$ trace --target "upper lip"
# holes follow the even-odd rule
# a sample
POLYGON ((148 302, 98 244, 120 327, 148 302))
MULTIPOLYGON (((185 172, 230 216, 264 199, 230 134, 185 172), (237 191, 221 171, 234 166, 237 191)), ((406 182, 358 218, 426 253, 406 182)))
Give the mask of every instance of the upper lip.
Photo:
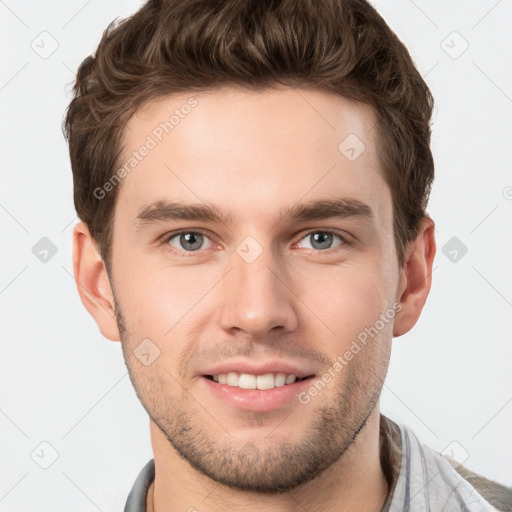
POLYGON ((245 360, 233 360, 216 364, 208 368, 201 372, 202 375, 214 375, 225 374, 230 372, 245 373, 255 375, 262 375, 270 373, 283 373, 288 375, 292 374, 299 378, 303 378, 315 374, 303 365, 295 364, 281 360, 268 360, 261 362, 257 362, 245 360))

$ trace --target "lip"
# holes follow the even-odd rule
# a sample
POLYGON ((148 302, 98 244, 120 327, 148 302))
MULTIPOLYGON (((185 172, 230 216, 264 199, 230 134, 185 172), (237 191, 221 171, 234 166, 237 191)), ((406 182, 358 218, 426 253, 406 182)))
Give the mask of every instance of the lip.
POLYGON ((238 410, 258 412, 263 412, 276 410, 290 404, 294 400, 298 402, 296 397, 305 387, 309 386, 315 373, 312 369, 303 364, 299 365, 294 363, 276 359, 257 362, 240 359, 235 359, 211 366, 200 373, 200 386, 204 388, 205 393, 238 410), (218 383, 206 377, 230 372, 245 373, 255 375, 262 375, 270 373, 283 373, 287 375, 295 375, 300 381, 290 384, 265 390, 250 390, 218 383))
POLYGON ((244 411, 260 412, 264 412, 276 410, 285 406, 294 400, 298 403, 297 396, 304 388, 310 385, 313 376, 307 377, 300 381, 290 384, 265 390, 249 390, 217 383, 203 375, 200 379, 200 386, 205 388, 206 393, 226 403, 231 407, 244 411))
POLYGON ((234 360, 227 362, 218 364, 208 368, 200 373, 201 376, 210 375, 212 376, 230 372, 245 373, 255 375, 262 375, 270 373, 284 373, 288 375, 293 374, 299 379, 311 376, 315 373, 312 369, 306 367, 280 360, 269 360, 258 363, 245 360, 234 360))

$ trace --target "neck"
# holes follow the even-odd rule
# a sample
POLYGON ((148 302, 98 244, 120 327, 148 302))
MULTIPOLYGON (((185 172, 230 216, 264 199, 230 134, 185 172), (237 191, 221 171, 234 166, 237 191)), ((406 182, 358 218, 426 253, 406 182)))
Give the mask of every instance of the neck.
POLYGON ((389 489, 387 480, 382 470, 380 459, 379 428, 380 414, 377 406, 353 443, 338 461, 310 482, 285 493, 275 494, 265 494, 235 490, 218 483, 198 472, 179 456, 158 427, 151 420, 150 427, 155 465, 155 479, 148 493, 148 512, 195 510, 210 512, 227 509, 234 511, 243 510, 272 510, 278 512, 285 512, 298 510, 319 511, 348 511, 371 512, 380 511, 386 499, 389 489))

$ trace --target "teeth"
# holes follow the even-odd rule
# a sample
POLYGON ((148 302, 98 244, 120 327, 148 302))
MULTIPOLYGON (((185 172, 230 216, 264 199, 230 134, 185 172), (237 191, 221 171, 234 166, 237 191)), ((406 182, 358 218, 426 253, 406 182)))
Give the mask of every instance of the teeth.
POLYGON ((239 386, 239 377, 238 373, 234 372, 229 372, 227 375, 227 379, 226 381, 227 385, 232 386, 239 386))
POLYGON ((256 389, 259 383, 259 377, 257 378, 256 376, 248 374, 240 374, 238 382, 238 387, 239 387, 243 389, 256 389))
POLYGON ((285 384, 290 384, 296 381, 296 376, 292 374, 293 375, 288 375, 285 380, 285 384))
MULTIPOLYGON (((274 374, 270 373, 269 374, 261 375, 257 377, 257 389, 262 390, 271 389, 275 387, 275 379, 274 374)), ((240 381, 241 382, 242 380, 242 375, 240 381)), ((240 387, 242 387, 241 385, 240 383, 240 387)))
POLYGON ((286 381, 286 374, 282 373, 279 373, 275 375, 275 384, 274 382, 275 387, 280 387, 285 385, 286 381))
POLYGON ((278 373, 277 374, 269 373, 257 376, 255 375, 244 373, 230 372, 226 374, 213 375, 212 377, 214 381, 222 384, 226 384, 233 387, 239 387, 243 389, 253 389, 264 390, 271 389, 275 387, 281 387, 285 385, 294 383, 297 379, 296 375, 292 374, 278 373))

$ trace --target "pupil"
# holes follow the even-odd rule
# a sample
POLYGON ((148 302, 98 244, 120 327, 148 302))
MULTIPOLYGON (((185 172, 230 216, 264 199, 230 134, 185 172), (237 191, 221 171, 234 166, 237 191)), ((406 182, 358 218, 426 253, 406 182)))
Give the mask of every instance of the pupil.
POLYGON ((184 247, 190 250, 196 250, 200 248, 202 244, 202 234, 198 233, 187 233, 181 235, 181 242, 184 247), (187 244, 189 244, 188 246, 187 248, 187 244))
POLYGON ((332 235, 328 233, 320 232, 313 234, 313 238, 314 240, 313 247, 318 241, 320 246, 315 248, 329 248, 329 246, 331 242, 332 235))

